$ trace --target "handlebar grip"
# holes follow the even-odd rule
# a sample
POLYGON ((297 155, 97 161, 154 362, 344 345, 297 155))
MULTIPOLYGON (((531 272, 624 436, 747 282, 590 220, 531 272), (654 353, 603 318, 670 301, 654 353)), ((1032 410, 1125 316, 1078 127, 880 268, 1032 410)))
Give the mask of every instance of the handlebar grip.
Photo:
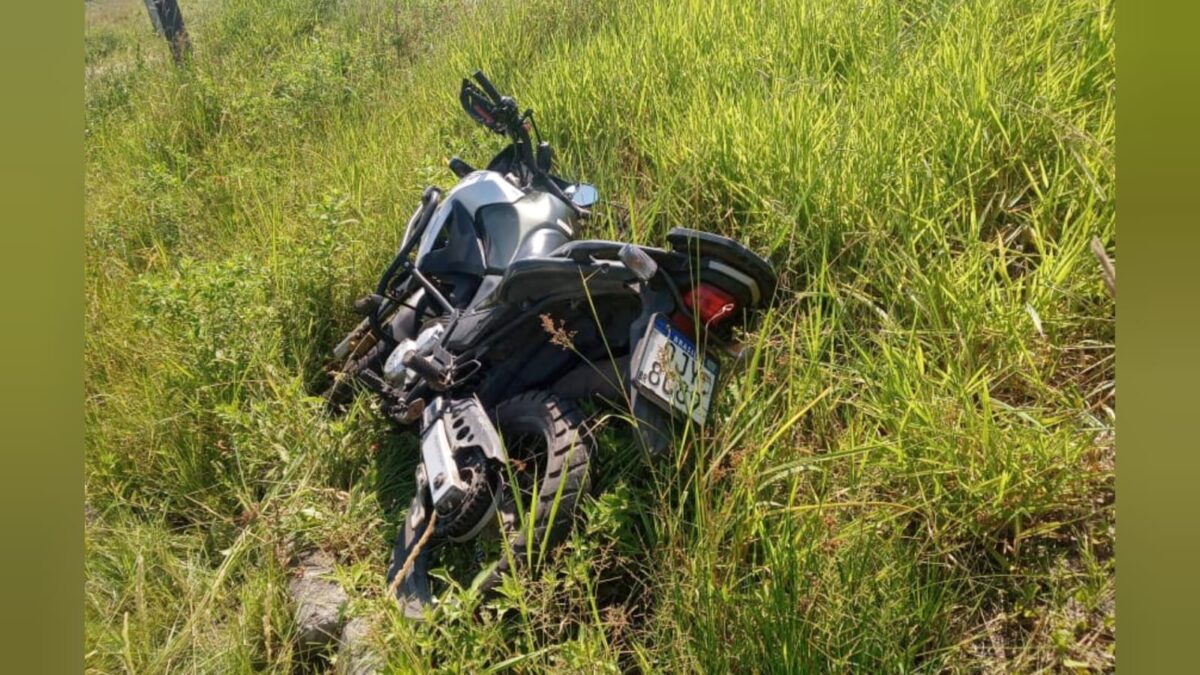
POLYGON ((457 177, 462 178, 471 173, 476 169, 457 156, 453 156, 449 162, 449 168, 457 177))
POLYGON ((494 102, 499 103, 502 97, 498 91, 487 78, 481 70, 477 70, 473 75, 474 79, 478 82, 485 92, 492 98, 494 102))

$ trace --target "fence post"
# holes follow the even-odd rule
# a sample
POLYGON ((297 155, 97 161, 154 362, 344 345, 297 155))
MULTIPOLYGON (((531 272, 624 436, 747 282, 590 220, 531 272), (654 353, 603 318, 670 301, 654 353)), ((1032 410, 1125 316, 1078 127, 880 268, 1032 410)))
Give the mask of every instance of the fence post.
POLYGON ((184 24, 183 18, 177 0, 143 0, 156 32, 164 36, 170 46, 175 63, 181 63, 185 55, 190 52, 191 46, 184 24))

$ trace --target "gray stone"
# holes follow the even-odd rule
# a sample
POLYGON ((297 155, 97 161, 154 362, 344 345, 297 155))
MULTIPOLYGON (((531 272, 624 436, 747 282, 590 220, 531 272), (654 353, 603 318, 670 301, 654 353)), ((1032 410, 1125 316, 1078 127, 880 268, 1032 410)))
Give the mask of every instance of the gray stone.
POLYGON ((361 616, 352 619, 346 624, 342 634, 341 645, 338 655, 336 672, 340 675, 375 675, 383 670, 383 661, 373 649, 367 637, 369 632, 369 621, 361 616))
POLYGON ((342 629, 342 609, 347 601, 347 594, 338 584, 327 577, 334 571, 335 560, 329 554, 317 551, 301 557, 296 575, 289 583, 289 589, 295 604, 298 638, 302 650, 308 651, 322 648, 337 641, 342 629))

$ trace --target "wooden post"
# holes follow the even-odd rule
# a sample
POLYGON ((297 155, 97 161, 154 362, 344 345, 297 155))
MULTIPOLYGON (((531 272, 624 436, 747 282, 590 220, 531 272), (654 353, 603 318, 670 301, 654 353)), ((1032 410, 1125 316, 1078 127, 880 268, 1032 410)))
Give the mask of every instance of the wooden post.
POLYGON ((171 48, 173 57, 176 63, 181 63, 191 48, 180 9, 177 0, 143 0, 156 32, 164 36, 171 48))
POLYGON ((164 31, 162 23, 156 3, 156 0, 143 0, 156 34, 162 35, 164 31))

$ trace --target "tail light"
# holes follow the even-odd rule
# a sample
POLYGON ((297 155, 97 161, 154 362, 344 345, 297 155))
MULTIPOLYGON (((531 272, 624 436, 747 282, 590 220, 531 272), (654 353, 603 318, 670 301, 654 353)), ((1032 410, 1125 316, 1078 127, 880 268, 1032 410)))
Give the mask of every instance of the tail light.
MULTIPOLYGON (((684 295, 684 303, 698 320, 700 325, 706 330, 714 328, 726 319, 734 314, 737 308, 736 300, 732 295, 710 284, 701 283, 684 295)), ((672 324, 695 340, 694 323, 679 310, 672 317, 672 324)))

